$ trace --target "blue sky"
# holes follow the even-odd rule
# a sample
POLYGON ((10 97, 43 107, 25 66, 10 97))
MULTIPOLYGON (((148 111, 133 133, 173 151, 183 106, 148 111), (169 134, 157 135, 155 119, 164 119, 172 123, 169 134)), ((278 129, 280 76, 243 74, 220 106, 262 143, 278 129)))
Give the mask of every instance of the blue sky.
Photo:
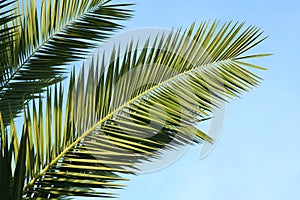
POLYGON ((265 34, 270 36, 264 43, 256 48, 255 52, 274 53, 272 57, 261 59, 256 63, 268 67, 268 71, 258 72, 264 79, 261 86, 226 105, 226 116, 222 135, 217 145, 211 154, 203 160, 199 159, 200 146, 196 146, 189 149, 184 156, 172 165, 168 167, 153 173, 143 174, 133 178, 126 189, 120 192, 120 200, 170 200, 267 200, 300 199, 300 161, 299 157, 300 147, 300 129, 299 125, 300 101, 300 69, 298 58, 300 42, 299 38, 300 32, 300 2, 296 0, 281 1, 277 0, 259 0, 245 1, 229 0, 225 1, 219 0, 202 1, 198 0, 174 1, 161 1, 155 0, 149 1, 135 0, 135 17, 127 23, 127 30, 145 27, 155 27, 168 28, 187 27, 194 21, 200 22, 209 19, 220 19, 222 23, 229 20, 240 21, 246 21, 248 25, 253 24, 265 30, 265 34))

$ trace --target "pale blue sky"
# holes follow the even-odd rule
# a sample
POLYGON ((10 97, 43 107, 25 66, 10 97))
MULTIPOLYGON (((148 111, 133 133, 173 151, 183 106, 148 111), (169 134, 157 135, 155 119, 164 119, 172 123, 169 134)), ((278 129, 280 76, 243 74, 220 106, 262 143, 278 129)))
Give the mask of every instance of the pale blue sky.
MULTIPOLYGON (((223 22, 230 20, 241 21, 246 21, 248 25, 252 24, 262 28, 269 37, 263 44, 256 48, 256 52, 262 52, 275 53, 272 57, 262 59, 256 63, 269 67, 269 71, 258 72, 264 79, 261 86, 226 106, 226 116, 222 135, 216 147, 210 155, 204 160, 198 160, 200 148, 196 146, 189 149, 187 153, 173 165, 153 173, 145 174, 135 177, 128 183, 128 187, 120 193, 120 200, 228 200, 282 200, 286 199, 293 200, 300 199, 300 193, 299 189, 300 183, 300 128, 299 123, 300 103, 300 69, 298 58, 300 43, 299 39, 300 33, 300 2, 296 0, 281 1, 277 0, 255 0, 247 1, 229 0, 225 1, 219 0, 202 1, 198 0, 175 1, 141 0, 132 1, 138 3, 135 7, 135 17, 127 23, 127 30, 145 27, 157 27, 166 28, 187 27, 195 20, 199 22, 208 19, 219 19, 223 22)), ((119 2, 129 2, 124 0, 119 2)))

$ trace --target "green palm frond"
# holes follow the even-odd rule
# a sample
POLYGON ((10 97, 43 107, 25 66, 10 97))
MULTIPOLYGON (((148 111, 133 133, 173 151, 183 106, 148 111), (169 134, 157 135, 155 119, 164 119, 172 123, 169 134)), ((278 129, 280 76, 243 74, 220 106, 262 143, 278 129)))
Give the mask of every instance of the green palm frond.
POLYGON ((1 199, 22 199, 23 188, 25 183, 24 181, 26 174, 25 169, 26 171, 27 166, 25 166, 26 162, 25 160, 28 153, 26 150, 26 145, 28 138, 28 130, 25 125, 23 128, 22 135, 20 142, 18 139, 18 135, 14 121, 12 119, 9 133, 5 127, 1 113, 0 114, 0 131, 1 135, 0 146, 1 147, 0 154, 0 169, 1 179, 0 183, 1 199))
POLYGON ((67 71, 66 64, 82 59, 95 47, 102 41, 107 38, 114 32, 123 27, 118 22, 127 19, 131 17, 131 10, 127 10, 128 4, 109 4, 110 0, 68 0, 64 1, 58 0, 46 0, 41 2, 41 6, 37 8, 36 1, 32 0, 23 0, 12 15, 20 16, 9 24, 4 29, 11 29, 15 32, 3 41, 1 36, 1 44, 6 45, 7 40, 14 41, 14 45, 10 45, 10 49, 5 51, 1 57, 7 57, 7 63, 1 63, 1 67, 0 74, 2 74, 0 85, 0 107, 5 125, 9 124, 10 120, 10 112, 14 118, 22 109, 23 101, 34 97, 33 93, 40 93, 46 87, 61 80, 63 75, 67 71))
POLYGON ((91 67, 87 76, 82 72, 76 82, 73 74, 71 78, 66 106, 64 107, 62 91, 57 87, 55 91, 47 93, 46 112, 42 113, 43 102, 39 102, 39 110, 34 103, 32 115, 28 112, 25 124, 28 130, 27 157, 26 182, 24 192, 24 199, 39 198, 58 198, 66 196, 86 196, 113 197, 114 193, 108 191, 122 187, 127 174, 133 174, 137 171, 136 164, 144 160, 160 157, 161 149, 202 142, 214 142, 211 138, 196 127, 198 123, 209 118, 213 108, 226 101, 225 97, 235 97, 259 84, 260 78, 245 68, 248 67, 262 68, 249 63, 246 59, 266 56, 267 54, 244 55, 244 53, 264 40, 262 33, 258 28, 251 26, 244 29, 244 24, 227 23, 220 27, 218 22, 203 22, 195 30, 195 23, 182 34, 178 32, 173 32, 169 35, 159 35, 154 39, 142 44, 142 51, 134 41, 128 45, 125 54, 121 55, 119 48, 112 52, 108 63, 101 59, 103 55, 98 55, 88 64, 82 68, 91 67), (38 144, 46 144, 45 148, 38 144))
POLYGON ((8 61, 10 58, 8 52, 11 52, 14 42, 12 39, 13 34, 15 33, 14 31, 14 27, 9 26, 15 20, 17 16, 13 13, 16 11, 16 2, 11 0, 2 0, 4 1, 0 1, 0 74, 0 82, 4 81, 3 80, 7 75, 7 69, 10 67, 8 61))

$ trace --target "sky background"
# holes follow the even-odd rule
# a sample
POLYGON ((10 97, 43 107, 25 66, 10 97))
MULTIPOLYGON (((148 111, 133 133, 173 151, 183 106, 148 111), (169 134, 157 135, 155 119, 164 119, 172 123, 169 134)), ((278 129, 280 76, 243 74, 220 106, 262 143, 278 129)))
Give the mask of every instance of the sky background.
MULTIPOLYGON (((220 19, 222 23, 230 20, 239 21, 246 21, 247 26, 253 24, 265 30, 265 34, 270 36, 266 41, 256 48, 254 52, 269 53, 275 54, 271 57, 261 59, 256 63, 268 67, 268 71, 256 72, 264 78, 261 86, 226 105, 226 115, 222 135, 217 145, 210 155, 203 160, 199 159, 200 146, 191 147, 176 163, 157 172, 144 174, 134 177, 128 183, 128 187, 120 192, 121 200, 224 200, 281 200, 285 199, 294 200, 300 199, 300 125, 299 115, 300 111, 300 90, 299 86, 300 74, 299 57, 300 37, 300 0, 254 0, 248 1, 226 0, 212 0, 208 1, 194 0, 177 1, 139 0, 131 0, 136 4, 134 18, 126 24, 126 30, 147 27, 172 28, 187 27, 194 21, 200 22, 209 19, 220 19)), ((120 0, 117 2, 129 2, 120 0)))

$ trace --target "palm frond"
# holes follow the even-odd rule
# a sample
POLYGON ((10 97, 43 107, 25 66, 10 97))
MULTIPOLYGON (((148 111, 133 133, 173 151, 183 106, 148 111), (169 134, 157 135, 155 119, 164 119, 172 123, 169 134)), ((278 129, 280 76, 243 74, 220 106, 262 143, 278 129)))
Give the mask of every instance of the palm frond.
POLYGON ((0 82, 2 82, 3 78, 7 76, 6 71, 10 66, 9 65, 10 54, 7 52, 11 52, 14 42, 12 38, 13 34, 15 34, 14 29, 15 28, 10 25, 14 22, 13 21, 18 17, 14 14, 16 10, 16 1, 8 0, 2 0, 4 1, 0 1, 0 74, 0 82))
MULTIPOLYGON (((38 196, 44 198, 58 198, 64 196, 114 197, 115 196, 112 192, 92 190, 91 188, 114 189, 125 186, 119 181, 127 181, 128 179, 120 177, 117 173, 132 173, 132 172, 119 166, 133 167, 133 163, 129 161, 131 159, 136 159, 137 155, 132 155, 127 152, 102 151, 97 153, 96 158, 91 154, 90 149, 80 151, 80 157, 73 155, 72 151, 65 157, 65 161, 71 165, 65 172, 63 169, 69 165, 62 166, 57 174, 56 166, 52 168, 44 175, 42 179, 36 179, 36 182, 39 186, 38 190, 27 187, 26 193, 23 199, 30 199, 38 196), (129 160, 118 160, 117 157, 127 157, 129 160), (75 163, 79 164, 75 169, 71 166, 75 163), (52 188, 53 183, 56 187, 52 188), (72 185, 75 187, 68 187, 72 185)), ((74 95, 75 87, 74 82, 75 80, 73 73, 69 85, 68 97, 64 104, 63 95, 62 87, 56 85, 54 90, 48 90, 45 105, 42 101, 41 97, 38 102, 32 101, 32 112, 27 111, 28 114, 25 121, 25 126, 28 127, 28 134, 26 167, 26 177, 25 184, 27 184, 34 178, 38 176, 42 169, 46 167, 51 161, 59 156, 72 142, 78 138, 78 134, 75 129, 74 106, 74 95), (66 108, 65 111, 62 110, 65 103, 66 108)))
MULTIPOLYGON (((33 98, 35 93, 40 93, 44 88, 61 80, 64 73, 68 71, 66 67, 68 63, 83 59, 88 53, 102 41, 107 38, 114 32, 123 27, 118 23, 131 17, 131 10, 127 10, 128 4, 109 4, 109 0, 69 0, 65 1, 57 0, 46 0, 41 2, 41 7, 37 7, 36 1, 23 0, 17 10, 16 14, 21 16, 5 29, 12 28, 16 33, 9 39, 16 42, 9 51, 3 52, 9 58, 7 63, 1 64, 0 99, 0 107, 5 125, 10 122, 10 112, 14 118, 22 109, 23 99, 27 100, 33 98)), ((6 45, 5 41, 2 45, 6 45)))
POLYGON ((9 200, 10 199, 21 199, 23 194, 23 190, 25 182, 24 181, 26 174, 26 165, 25 167, 26 162, 25 160, 28 153, 26 150, 26 145, 28 138, 28 129, 24 125, 21 139, 19 142, 17 131, 15 127, 14 121, 12 119, 11 123, 10 134, 5 127, 2 116, 0 111, 0 129, 1 137, 0 144, 1 148, 0 155, 0 167, 1 179, 0 184, 1 198, 9 200), (8 136, 10 136, 10 143, 8 143, 8 136), (20 146, 18 145, 20 141, 20 146))
MULTIPOLYGON (((87 196, 112 197, 114 193, 108 193, 109 189, 116 189, 123 186, 124 175, 136 173, 136 164, 150 158, 158 158, 162 148, 175 148, 179 145, 191 144, 201 142, 214 142, 211 138, 196 127, 197 123, 209 118, 213 108, 226 101, 225 97, 235 97, 259 84, 260 78, 245 68, 253 65, 244 59, 262 57, 268 54, 244 55, 245 52, 258 44, 263 40, 262 33, 258 28, 250 26, 243 30, 243 24, 229 22, 220 27, 217 22, 202 22, 195 31, 195 23, 182 34, 178 31, 165 36, 160 35, 142 45, 142 50, 138 49, 138 44, 131 42, 123 56, 117 47, 106 64, 101 55, 97 55, 94 60, 82 68, 91 67, 87 76, 82 72, 76 82, 73 74, 70 82, 69 93, 66 105, 65 119, 63 124, 63 112, 62 93, 58 87, 54 93, 48 92, 45 125, 42 113, 37 113, 36 105, 33 105, 33 114, 27 116, 26 125, 29 129, 29 141, 36 141, 28 144, 27 177, 24 193, 24 199, 37 198, 58 198, 64 196, 87 196), (46 144, 45 148, 37 144, 46 144)), ((40 103, 39 110, 44 106, 40 103)))

